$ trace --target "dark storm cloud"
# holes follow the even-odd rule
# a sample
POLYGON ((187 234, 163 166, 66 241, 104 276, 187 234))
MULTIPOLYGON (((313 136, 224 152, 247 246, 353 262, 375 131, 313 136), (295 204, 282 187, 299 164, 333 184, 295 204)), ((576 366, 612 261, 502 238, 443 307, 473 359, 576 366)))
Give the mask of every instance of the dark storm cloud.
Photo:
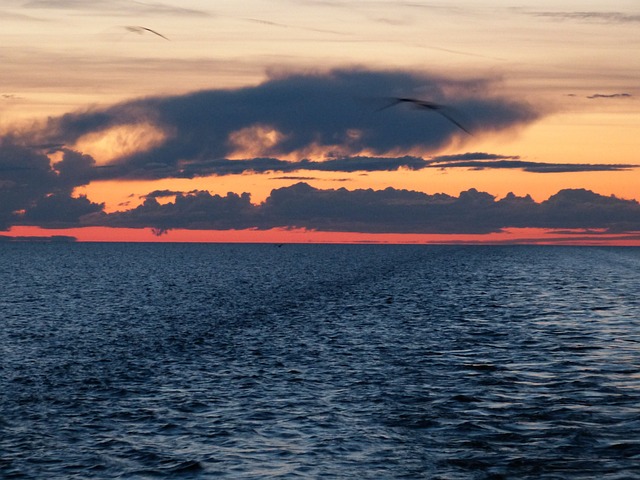
POLYGON ((177 195, 175 202, 161 204, 149 197, 142 205, 132 210, 95 217, 96 224, 136 228, 153 228, 163 232, 176 228, 196 229, 303 228, 325 231, 339 231, 385 233, 491 233, 510 227, 605 229, 610 233, 640 231, 640 205, 636 201, 604 196, 582 189, 561 191, 547 200, 537 204, 530 196, 521 197, 511 194, 500 200, 489 194, 472 189, 463 192, 457 197, 444 194, 427 194, 419 192, 389 188, 382 190, 315 189, 304 182, 292 186, 273 190, 264 203, 257 205, 251 203, 249 195, 229 193, 224 197, 203 192, 177 195))
MULTIPOLYGON (((410 94, 448 105, 462 114, 475 133, 506 130, 533 122, 543 114, 530 105, 493 94, 489 81, 461 81, 400 71, 376 71, 344 69, 323 73, 275 75, 260 85, 232 90, 207 90, 179 96, 147 98, 124 103, 100 110, 71 113, 50 120, 40 133, 44 141, 73 144, 84 135, 120 126, 150 123, 166 132, 167 138, 155 148, 120 158, 114 174, 142 178, 153 178, 177 170, 180 163, 213 161, 227 157, 247 145, 266 158, 293 155, 318 147, 326 149, 338 148, 342 156, 356 155, 365 150, 380 155, 411 149, 436 150, 463 133, 443 117, 428 111, 418 111, 402 106, 378 112, 376 106, 358 99, 373 98, 387 98, 391 95, 410 94), (270 131, 277 131, 281 138, 270 143, 263 136, 270 131)), ((265 159, 255 160, 258 169, 264 168, 265 159)))
POLYGON ((100 210, 102 206, 90 202, 85 198, 72 198, 71 193, 74 187, 88 183, 93 163, 91 158, 72 151, 65 151, 61 160, 52 166, 48 157, 38 150, 16 144, 10 137, 0 139, 0 230, 6 230, 12 225, 25 221, 30 224, 48 225, 52 222, 59 225, 71 225, 75 220, 76 224, 82 215, 100 210))

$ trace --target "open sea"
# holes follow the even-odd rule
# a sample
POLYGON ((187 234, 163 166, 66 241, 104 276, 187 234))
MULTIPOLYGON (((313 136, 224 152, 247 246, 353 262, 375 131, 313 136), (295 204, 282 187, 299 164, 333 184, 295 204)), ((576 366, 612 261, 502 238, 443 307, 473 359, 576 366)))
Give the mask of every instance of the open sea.
POLYGON ((559 479, 640 479, 640 248, 493 246, 162 244, 4 243, 0 248, 0 478, 66 479, 157 478, 559 479))

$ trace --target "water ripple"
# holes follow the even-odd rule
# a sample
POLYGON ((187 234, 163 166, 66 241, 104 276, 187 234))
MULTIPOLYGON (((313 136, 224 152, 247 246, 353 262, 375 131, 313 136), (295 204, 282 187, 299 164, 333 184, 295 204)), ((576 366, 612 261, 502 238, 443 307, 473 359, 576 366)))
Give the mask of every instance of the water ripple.
POLYGON ((623 248, 350 246, 188 245, 8 244, 0 259, 0 356, 0 472, 4 478, 328 478, 555 479, 640 478, 640 327, 640 250, 623 248))

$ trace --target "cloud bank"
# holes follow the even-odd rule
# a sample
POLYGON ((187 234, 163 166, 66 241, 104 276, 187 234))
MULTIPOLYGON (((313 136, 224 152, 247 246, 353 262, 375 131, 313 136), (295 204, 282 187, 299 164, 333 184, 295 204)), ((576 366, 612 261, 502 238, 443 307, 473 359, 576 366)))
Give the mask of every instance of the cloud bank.
POLYGON ((160 191, 147 196, 143 204, 131 210, 107 214, 103 213, 84 217, 86 225, 137 228, 152 228, 161 233, 173 229, 238 229, 303 228, 322 231, 364 232, 373 233, 471 233, 478 234, 498 232, 506 228, 531 227, 551 229, 605 229, 609 232, 625 232, 640 231, 640 205, 637 201, 604 196, 582 189, 563 190, 543 202, 535 202, 530 196, 520 197, 510 194, 499 200, 490 194, 472 189, 462 192, 457 197, 444 194, 429 194, 413 191, 390 188, 379 190, 318 189, 302 182, 291 186, 273 190, 268 198, 262 204, 252 204, 249 194, 212 195, 205 191, 177 194, 174 201, 162 204, 157 199, 173 192, 160 191))
MULTIPOLYGON (((238 229, 303 228, 327 231, 419 233, 489 233, 512 227, 605 229, 610 232, 640 231, 640 205, 635 201, 603 196, 586 190, 563 190, 546 201, 538 203, 528 196, 520 197, 510 194, 499 200, 490 194, 471 189, 456 197, 444 194, 429 194, 391 188, 380 190, 315 189, 304 182, 273 190, 265 202, 253 205, 249 193, 229 193, 225 196, 213 195, 205 191, 180 192, 169 190, 153 191, 146 196, 143 204, 135 208, 107 214, 103 204, 96 204, 83 196, 73 197, 73 187, 88 183, 96 170, 95 163, 91 157, 67 150, 63 152, 61 159, 51 165, 46 155, 10 142, 6 138, 0 145, 0 229, 5 230, 14 225, 33 225, 48 228, 92 226, 151 228, 158 232, 176 229, 238 229)), ((422 168, 426 162, 430 166, 488 164, 492 169, 497 161, 521 166, 516 159, 493 160, 501 156, 477 153, 436 157, 428 161, 412 157, 401 159, 365 158, 356 159, 357 169, 396 168, 400 163, 408 167, 422 168)), ((335 159, 332 169, 354 167, 348 162, 355 159, 335 159), (346 161, 348 167, 339 166, 346 161)), ((265 163, 272 169, 273 158, 265 163)))

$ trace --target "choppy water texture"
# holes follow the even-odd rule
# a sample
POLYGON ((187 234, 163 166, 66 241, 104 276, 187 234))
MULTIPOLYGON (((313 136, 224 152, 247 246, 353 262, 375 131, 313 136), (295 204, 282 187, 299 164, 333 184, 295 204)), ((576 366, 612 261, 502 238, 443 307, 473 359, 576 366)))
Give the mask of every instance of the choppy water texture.
POLYGON ((640 248, 374 246, 63 244, 4 244, 0 256, 0 476, 7 478, 281 478, 609 479, 640 479, 640 248))

